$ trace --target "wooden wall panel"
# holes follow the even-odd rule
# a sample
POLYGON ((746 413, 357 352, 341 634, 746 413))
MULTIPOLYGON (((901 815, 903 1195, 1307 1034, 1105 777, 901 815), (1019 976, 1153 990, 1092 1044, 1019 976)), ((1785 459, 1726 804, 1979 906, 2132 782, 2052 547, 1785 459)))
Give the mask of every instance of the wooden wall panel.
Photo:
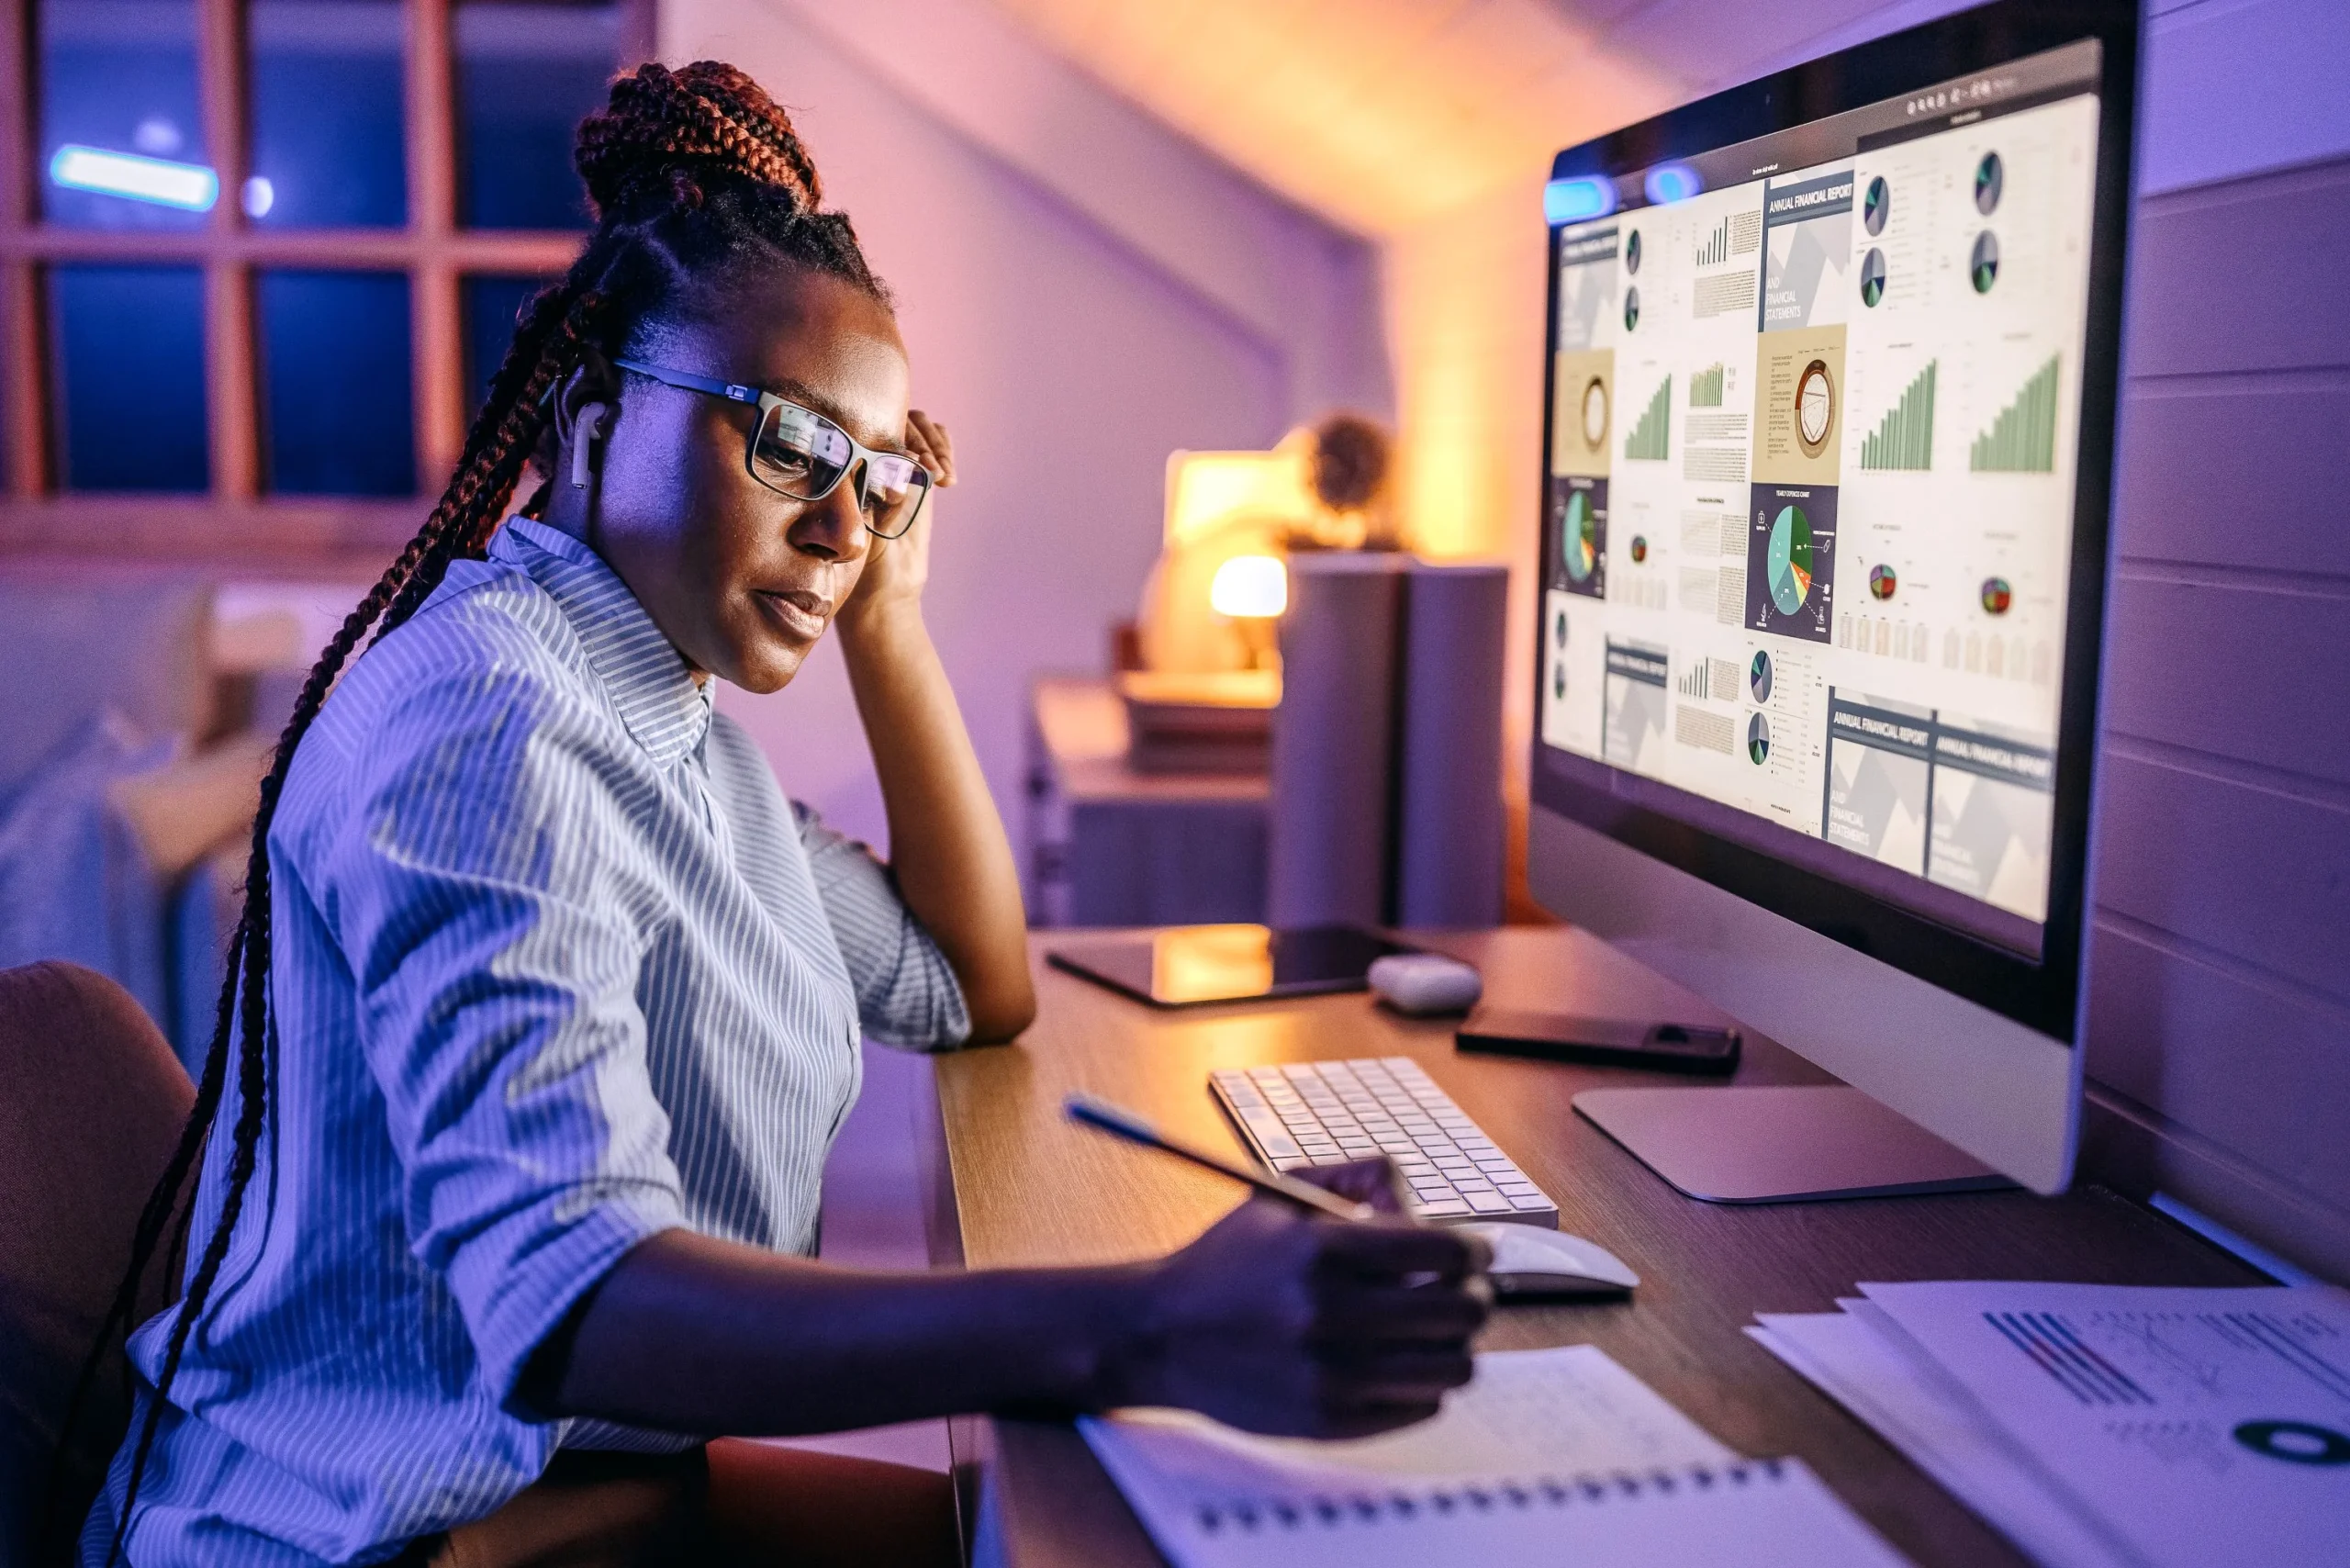
POLYGON ((2098 899, 2102 907, 2266 971, 2350 996, 2350 932, 2341 918, 2350 912, 2350 811, 2132 754, 2109 745, 2100 785, 2100 834, 2110 850, 2099 866, 2098 899))
POLYGON ((2145 925, 2109 915, 2096 934, 2092 972, 2093 1029, 2087 1066, 2091 1076, 2305 1192, 2332 1194, 2334 1207, 2350 1186, 2350 1137, 2344 1137, 2341 1109, 2350 1103, 2350 1009, 2309 988, 2258 976, 2245 967, 2145 925))
POLYGON ((2350 159, 2177 192, 2141 203, 2132 263, 2132 332, 2126 366, 2132 377, 2343 366, 2350 362, 2342 333, 2350 310, 2350 159))
MULTIPOLYGON (((2350 639, 2350 581, 2311 576, 2307 588, 2250 585, 2187 567, 2155 577, 2148 567, 2126 565, 2109 588, 2106 730, 2300 774, 2335 785, 2350 785, 2350 695, 2339 675, 2350 639)), ((2179 500, 2200 513, 2205 528, 2222 537, 2267 532, 2266 520, 2233 510, 2227 498, 2204 491, 2179 500)))
MULTIPOLYGON (((2101 1115, 2092 1123, 2090 1170, 2164 1188, 2299 1262, 2350 1280, 2350 708, 2338 673, 2350 641, 2350 530, 2342 521, 2339 478, 2350 409, 2350 157, 2144 197, 2134 233, 2108 656, 2097 854, 2100 923, 2093 949, 2087 1064, 2101 1115)), ((2299 15, 2300 0, 2268 0, 2240 9, 2257 21, 2299 15)))
POLYGON ((2340 449, 2350 437, 2350 370, 2215 377, 2178 377, 2139 383, 2129 398, 2124 415, 2125 442, 2116 494, 2116 539, 2121 551, 2131 558, 2350 577, 2350 528, 2344 525, 2341 476, 2333 467, 2307 461, 2311 454, 2340 449), (2258 527, 2235 526, 2232 520, 2258 519, 2258 527))

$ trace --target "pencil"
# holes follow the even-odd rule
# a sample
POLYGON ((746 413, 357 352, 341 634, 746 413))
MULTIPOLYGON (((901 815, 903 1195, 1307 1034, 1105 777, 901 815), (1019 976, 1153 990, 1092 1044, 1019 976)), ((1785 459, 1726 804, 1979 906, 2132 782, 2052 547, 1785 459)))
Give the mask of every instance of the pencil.
POLYGON ((1073 1092, 1065 1100, 1065 1112, 1072 1121, 1143 1147, 1153 1148, 1214 1171, 1304 1207, 1342 1221, 1360 1222, 1376 1217, 1371 1208, 1279 1171, 1256 1170, 1169 1137, 1142 1117, 1097 1097, 1073 1092))

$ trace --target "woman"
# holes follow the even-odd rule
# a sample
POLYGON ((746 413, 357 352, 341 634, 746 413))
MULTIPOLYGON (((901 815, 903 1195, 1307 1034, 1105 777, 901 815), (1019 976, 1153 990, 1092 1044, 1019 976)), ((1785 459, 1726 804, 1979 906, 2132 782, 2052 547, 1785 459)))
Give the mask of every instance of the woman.
POLYGON ((264 788, 244 913, 194 1121, 140 1229, 134 1279, 165 1229, 170 1197, 203 1150, 185 1300, 131 1338, 140 1392, 129 1439, 83 1535, 84 1562, 199 1562, 654 1561, 762 1535, 853 1536, 854 1485, 793 1520, 789 1461, 685 1434, 803 1434, 962 1412, 1181 1404, 1262 1431, 1359 1434, 1421 1418, 1468 1375, 1474 1260, 1460 1239, 1401 1224, 1338 1226, 1249 1204, 1176 1255, 1132 1267, 890 1276, 814 1263, 820 1168, 856 1089, 861 1033, 923 1048, 1011 1038, 1034 1014, 1013 863, 920 613, 931 490, 954 476, 946 432, 907 405, 908 366, 887 299, 781 110, 728 66, 634 71, 580 129, 576 158, 599 218, 575 267, 528 310, 441 504, 328 648, 304 689, 264 788), (785 801, 755 748, 710 705, 712 677, 773 692, 836 625, 888 806, 894 862, 886 868, 785 801), (509 520, 504 510, 532 457, 553 477, 509 520))

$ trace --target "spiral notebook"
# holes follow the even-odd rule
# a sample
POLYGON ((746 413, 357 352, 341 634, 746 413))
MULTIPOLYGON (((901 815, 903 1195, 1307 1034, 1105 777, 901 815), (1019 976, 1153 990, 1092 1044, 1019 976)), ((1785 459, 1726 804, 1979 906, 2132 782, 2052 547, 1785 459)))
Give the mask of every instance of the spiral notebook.
POLYGON ((1594 1346, 1480 1355, 1475 1378, 1432 1421, 1356 1442, 1317 1442, 1254 1437, 1186 1412, 1133 1411, 1080 1422, 1084 1438, 1174 1568, 1424 1568, 1457 1563, 1644 1568, 1898 1568, 1906 1562, 1796 1460, 1741 1461, 1594 1346))

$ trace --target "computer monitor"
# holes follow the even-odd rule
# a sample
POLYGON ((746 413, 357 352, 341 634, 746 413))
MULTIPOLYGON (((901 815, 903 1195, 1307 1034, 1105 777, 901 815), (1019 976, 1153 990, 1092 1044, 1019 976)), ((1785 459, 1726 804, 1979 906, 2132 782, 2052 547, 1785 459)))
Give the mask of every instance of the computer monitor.
POLYGON ((1545 197, 1551 252, 1529 876, 1536 897, 1844 1080, 1848 1119, 1729 1088, 1664 1091, 1587 1113, 1698 1196, 1841 1195, 2010 1179, 2046 1193, 2067 1184, 2076 1147, 2087 858, 2138 26, 2132 0, 2005 0, 1786 70, 1559 153, 1545 197), (1665 1167, 1694 1148, 1718 1163, 1689 1182, 1665 1167))

